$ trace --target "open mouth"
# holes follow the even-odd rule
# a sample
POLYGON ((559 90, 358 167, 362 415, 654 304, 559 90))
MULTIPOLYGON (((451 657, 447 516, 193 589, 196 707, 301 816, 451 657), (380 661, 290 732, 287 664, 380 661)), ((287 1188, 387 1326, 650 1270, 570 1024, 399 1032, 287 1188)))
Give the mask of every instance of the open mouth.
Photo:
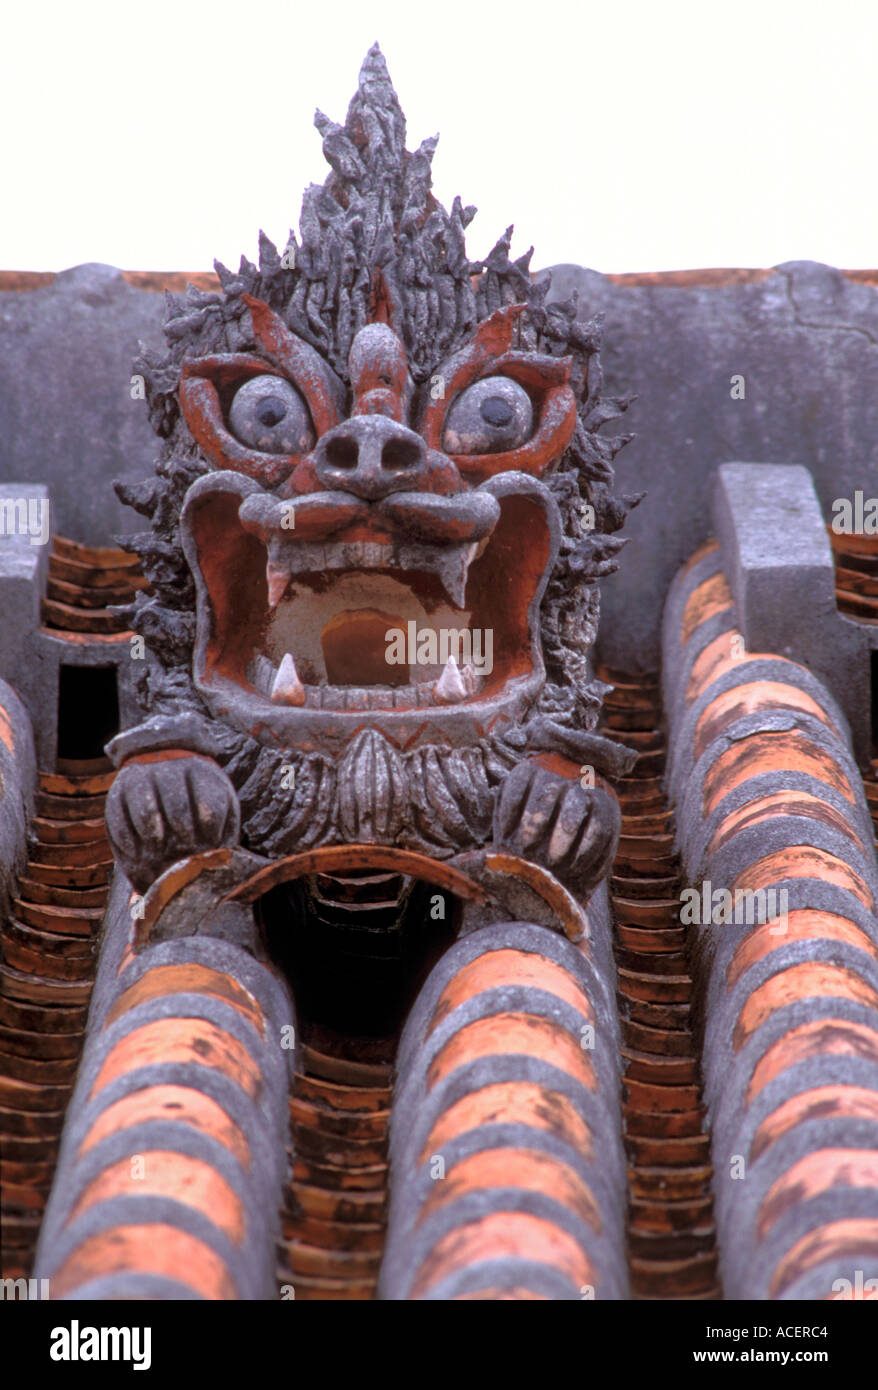
POLYGON ((365 722, 375 723, 402 745, 432 740, 438 726, 455 736, 481 737, 500 721, 519 718, 545 680, 538 621, 539 605, 558 546, 557 508, 544 485, 524 474, 509 474, 457 499, 418 494, 396 495, 377 505, 331 493, 303 498, 295 514, 239 474, 200 479, 190 491, 184 512, 183 541, 198 591, 194 680, 216 713, 260 739, 305 748, 348 737, 365 722))
MULTIPOLYGON (((492 674, 493 639, 473 624, 473 613, 455 602, 436 571, 400 568, 396 563, 392 545, 357 542, 323 547, 302 545, 281 593, 262 626, 261 641, 246 672, 251 685, 274 703, 321 709, 388 709, 457 702, 475 696, 492 674)), ((464 601, 466 576, 476 549, 474 543, 452 558, 461 580, 455 588, 464 601)))

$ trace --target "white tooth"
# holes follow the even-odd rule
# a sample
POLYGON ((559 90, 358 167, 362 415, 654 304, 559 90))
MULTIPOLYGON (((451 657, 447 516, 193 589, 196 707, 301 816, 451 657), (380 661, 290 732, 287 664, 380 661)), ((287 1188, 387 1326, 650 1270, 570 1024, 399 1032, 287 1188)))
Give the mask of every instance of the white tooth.
POLYGON ((476 542, 449 547, 400 545, 395 554, 394 563, 401 569, 425 570, 436 575, 455 606, 462 609, 465 603, 466 587, 470 565, 478 550, 476 542))
POLYGON ((449 656, 441 676, 435 686, 435 697, 443 703, 459 703, 467 698, 467 690, 454 656, 449 656))
POLYGON ((325 566, 327 558, 325 547, 314 544, 298 543, 287 551, 290 571, 295 574, 303 572, 314 572, 322 570, 325 566))
POLYGON ((335 569, 355 569, 363 567, 363 555, 364 547, 362 542, 349 542, 326 546, 326 568, 335 569))
POLYGON ((461 571, 459 583, 459 597, 458 602, 460 607, 464 606, 466 588, 469 570, 479 548, 478 544, 474 542, 461 547, 460 560, 461 571))
POLYGON ((287 570, 269 561, 266 567, 266 575, 268 587, 268 600, 270 608, 275 608, 283 597, 288 585, 290 576, 287 570))
POLYGON ((274 680, 270 697, 273 703, 295 706, 301 706, 305 704, 306 694, 305 689, 298 676, 293 658, 288 652, 283 658, 274 680))

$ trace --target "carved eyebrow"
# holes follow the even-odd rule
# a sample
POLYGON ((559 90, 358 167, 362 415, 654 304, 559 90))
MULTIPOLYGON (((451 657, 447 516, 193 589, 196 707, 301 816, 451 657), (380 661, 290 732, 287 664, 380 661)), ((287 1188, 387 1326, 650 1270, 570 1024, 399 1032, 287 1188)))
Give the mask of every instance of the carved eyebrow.
POLYGON ((319 353, 286 326, 280 318, 262 301, 244 293, 241 298, 250 310, 256 344, 271 362, 278 366, 306 396, 318 436, 334 427, 343 418, 346 393, 343 382, 319 353))
POLYGON ((479 324, 469 341, 437 367, 428 385, 439 382, 442 389, 438 393, 429 388, 421 423, 421 431, 429 447, 440 449, 444 416, 455 396, 462 390, 486 375, 506 375, 523 385, 542 390, 568 384, 573 364, 572 356, 558 357, 514 348, 513 343, 520 318, 527 305, 517 304, 496 312, 479 324))

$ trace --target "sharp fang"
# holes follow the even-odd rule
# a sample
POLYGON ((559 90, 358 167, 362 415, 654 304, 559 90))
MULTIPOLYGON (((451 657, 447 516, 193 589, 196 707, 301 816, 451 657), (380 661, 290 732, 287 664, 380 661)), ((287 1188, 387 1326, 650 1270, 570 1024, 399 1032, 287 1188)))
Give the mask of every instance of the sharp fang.
POLYGON ((467 691, 456 661, 453 656, 449 656, 441 676, 435 686, 435 698, 444 703, 459 703, 467 698, 467 691))
POLYGON ((464 606, 469 568, 477 548, 475 542, 454 547, 444 553, 440 550, 435 556, 433 562, 436 573, 453 603, 461 610, 464 606))
POLYGON ((290 576, 287 570, 276 565, 269 561, 266 567, 266 574, 268 589, 268 600, 270 608, 275 608, 285 594, 289 581, 290 576))
POLYGON ((467 695, 471 696, 479 691, 481 687, 481 680, 471 663, 467 663, 462 670, 462 676, 463 682, 467 695))
POLYGON ((273 684, 270 698, 273 703, 295 706, 301 706, 305 704, 306 694, 304 687, 298 676, 293 658, 288 652, 282 660, 273 684))
POLYGON ((395 552, 395 564, 403 570, 422 570, 436 575, 454 605, 460 609, 464 608, 469 567, 479 548, 476 542, 448 547, 431 546, 426 544, 416 545, 402 545, 395 552))

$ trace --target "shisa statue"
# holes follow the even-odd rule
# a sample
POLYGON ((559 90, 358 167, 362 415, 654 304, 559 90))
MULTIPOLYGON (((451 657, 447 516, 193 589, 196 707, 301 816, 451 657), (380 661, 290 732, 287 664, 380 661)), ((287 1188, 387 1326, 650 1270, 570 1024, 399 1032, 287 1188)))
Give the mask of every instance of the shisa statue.
POLYGON ((613 496, 613 458, 627 436, 598 434, 628 403, 602 397, 598 323, 577 321, 575 303, 547 303, 548 282, 531 279, 528 255, 509 260, 511 227, 482 262, 468 260, 463 237, 474 208, 442 209, 429 189, 435 138, 407 153, 404 119, 378 46, 368 54, 344 127, 316 113, 331 174, 304 194, 300 245, 292 234, 282 254, 261 234, 259 268, 243 259, 237 274, 216 265, 223 292, 168 295, 167 356, 140 360, 152 426, 164 444, 154 479, 117 490, 151 525, 125 542, 139 554, 151 589, 127 612, 148 653, 141 684, 145 719, 110 746, 120 769, 107 807, 116 860, 142 893, 177 860, 230 846, 271 861, 327 847, 380 846, 465 866, 483 884, 557 881, 581 903, 607 870, 618 834, 618 809, 599 779, 624 767, 626 752, 594 732, 604 688, 589 666, 599 612, 598 580, 615 567, 624 515, 637 498, 613 496))

